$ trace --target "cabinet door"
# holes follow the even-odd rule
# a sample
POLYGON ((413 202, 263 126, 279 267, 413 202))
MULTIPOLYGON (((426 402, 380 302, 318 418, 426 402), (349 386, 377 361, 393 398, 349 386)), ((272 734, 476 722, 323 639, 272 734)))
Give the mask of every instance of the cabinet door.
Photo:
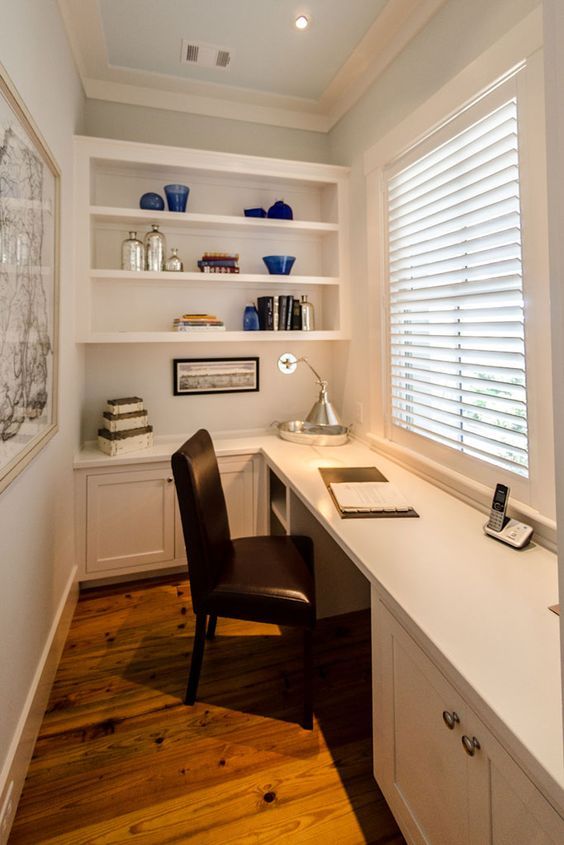
POLYGON ((256 525, 257 515, 257 508, 255 490, 255 476, 253 456, 241 456, 239 457, 223 457, 218 459, 218 463, 227 506, 230 528, 232 538, 255 535, 257 531, 256 525))
POLYGON ((476 818, 480 812, 484 814, 480 807, 486 806, 490 825, 480 839, 476 839, 477 844, 496 845, 561 845, 564 841, 564 820, 535 786, 525 773, 478 717, 468 713, 468 733, 477 738, 481 747, 469 765, 470 783, 470 793, 474 798, 480 794, 480 804, 475 801, 470 818, 476 818))
POLYGON ((540 792, 444 675, 387 609, 373 589, 372 594, 374 749, 374 772, 380 786, 408 840, 419 845, 559 845, 564 841, 564 820, 540 792), (451 730, 444 721, 443 714, 457 715, 451 730), (466 751, 463 741, 476 743, 466 751))
POLYGON ((168 468, 89 475, 87 482, 87 508, 86 567, 87 573, 118 574, 123 571, 133 571, 137 568, 152 568, 151 565, 169 562, 174 559, 174 486, 168 468))
MULTIPOLYGON (((218 458, 218 464, 228 512, 231 534, 233 538, 244 536, 253 536, 258 533, 257 528, 258 513, 257 494, 258 471, 257 462, 261 459, 254 456, 231 456, 218 458)), ((175 538, 176 560, 186 560, 185 546, 180 514, 176 502, 175 513, 175 538)))
POLYGON ((444 722, 443 712, 455 713, 462 722, 465 708, 444 677, 426 658, 411 638, 377 599, 373 591, 372 608, 373 612, 374 714, 373 724, 374 742, 374 768, 376 779, 407 838, 418 845, 465 845, 471 841, 468 820, 467 770, 469 759, 461 747, 459 723, 451 731, 444 722))

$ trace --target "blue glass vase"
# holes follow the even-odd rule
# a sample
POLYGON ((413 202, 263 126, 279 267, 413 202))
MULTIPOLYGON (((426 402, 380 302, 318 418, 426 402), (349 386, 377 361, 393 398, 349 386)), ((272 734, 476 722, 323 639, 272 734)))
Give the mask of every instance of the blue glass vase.
POLYGON ((169 211, 174 212, 185 212, 188 198, 190 190, 187 186, 178 184, 172 184, 164 186, 165 195, 166 194, 169 211))
POLYGON ((254 304, 249 304, 244 308, 243 321, 243 329, 246 331, 259 331, 259 318, 257 310, 254 304))
POLYGON ((142 195, 139 202, 140 208, 146 210, 155 210, 160 211, 164 210, 165 204, 163 198, 158 194, 153 192, 149 192, 142 195))

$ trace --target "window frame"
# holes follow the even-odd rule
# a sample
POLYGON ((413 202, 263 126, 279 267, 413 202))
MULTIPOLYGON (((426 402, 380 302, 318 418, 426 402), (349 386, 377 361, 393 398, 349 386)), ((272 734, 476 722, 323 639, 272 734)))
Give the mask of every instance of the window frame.
MULTIPOLYGON (((507 66, 509 70, 500 73, 499 58, 490 51, 474 63, 364 155, 367 194, 368 260, 372 315, 370 353, 373 376, 369 439, 377 446, 412 468, 417 465, 426 476, 460 496, 484 507, 497 480, 507 482, 512 490, 512 503, 523 518, 537 517, 549 533, 554 532, 554 455, 550 353, 550 322, 544 116, 544 88, 542 48, 536 44, 543 36, 531 31, 528 41, 536 46, 527 57, 507 66), (517 100, 518 116, 522 238, 523 289, 525 304, 525 337, 529 439, 529 478, 524 478, 391 424, 390 364, 385 191, 386 173, 400 158, 404 167, 408 156, 420 157, 423 144, 433 139, 435 147, 459 131, 454 127, 473 122, 514 96, 517 100), (480 77, 486 82, 489 65, 491 82, 479 86, 480 77)), ((517 48, 522 57, 524 52, 521 34, 517 48)), ((506 62, 508 49, 500 51, 506 62)))

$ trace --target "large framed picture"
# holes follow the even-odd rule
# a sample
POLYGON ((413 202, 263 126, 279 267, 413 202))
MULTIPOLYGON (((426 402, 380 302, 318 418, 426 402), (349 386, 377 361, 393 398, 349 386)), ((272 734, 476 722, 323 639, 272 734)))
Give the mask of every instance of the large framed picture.
POLYGON ((58 307, 59 241, 59 202, 60 174, 56 164, 7 75, 0 64, 0 492, 13 480, 57 431, 58 307))
POLYGON ((237 357, 235 358, 209 358, 173 359, 173 391, 175 395, 212 394, 249 392, 259 391, 259 357, 237 357))

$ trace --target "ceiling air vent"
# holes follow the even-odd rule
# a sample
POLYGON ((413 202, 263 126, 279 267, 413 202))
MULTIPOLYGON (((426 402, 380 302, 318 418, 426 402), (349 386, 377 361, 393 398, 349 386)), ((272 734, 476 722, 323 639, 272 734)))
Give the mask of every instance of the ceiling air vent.
POLYGON ((224 70, 228 68, 231 60, 231 50, 211 44, 197 43, 183 38, 182 44, 181 59, 181 64, 197 65, 201 67, 212 68, 216 68, 224 70))

